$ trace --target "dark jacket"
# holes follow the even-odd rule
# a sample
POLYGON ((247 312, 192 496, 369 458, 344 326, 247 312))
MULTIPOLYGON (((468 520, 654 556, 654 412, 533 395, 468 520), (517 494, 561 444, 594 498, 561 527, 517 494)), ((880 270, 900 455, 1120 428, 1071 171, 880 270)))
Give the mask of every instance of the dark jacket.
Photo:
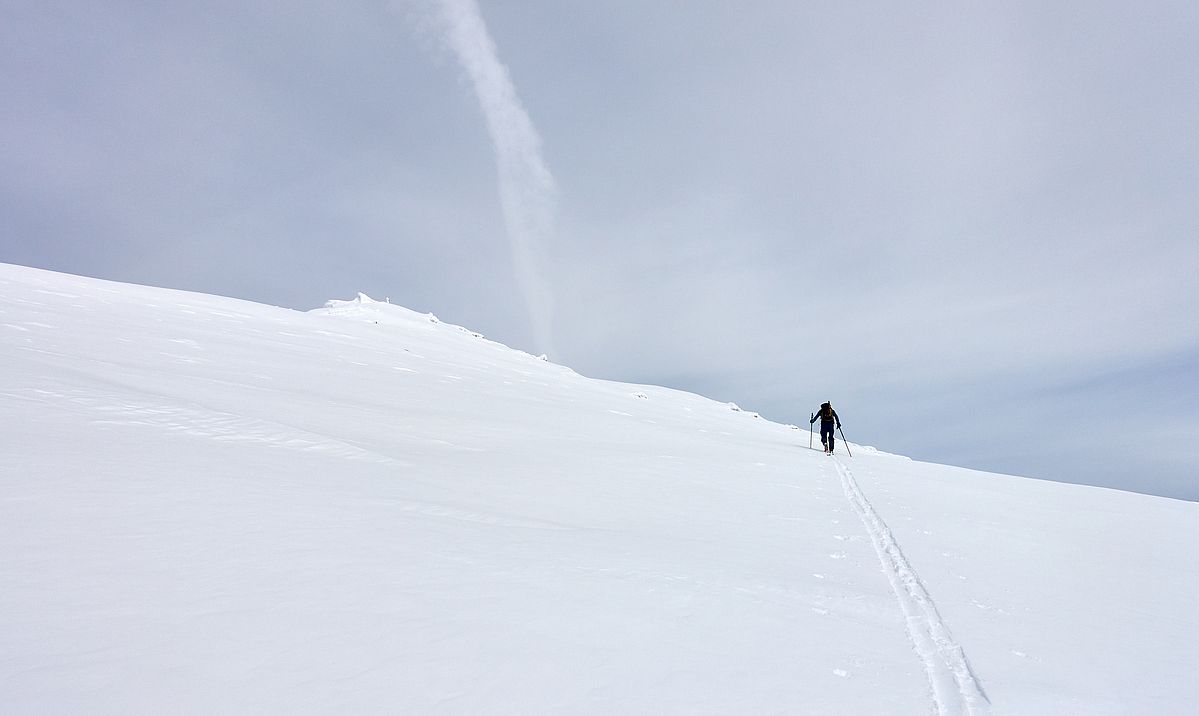
POLYGON ((827 403, 822 405, 810 421, 810 423, 814 423, 816 419, 820 419, 822 423, 822 427, 826 426, 830 426, 835 423, 838 429, 841 426, 839 417, 834 409, 827 403), (828 408, 829 415, 825 416, 825 410, 826 405, 828 408))

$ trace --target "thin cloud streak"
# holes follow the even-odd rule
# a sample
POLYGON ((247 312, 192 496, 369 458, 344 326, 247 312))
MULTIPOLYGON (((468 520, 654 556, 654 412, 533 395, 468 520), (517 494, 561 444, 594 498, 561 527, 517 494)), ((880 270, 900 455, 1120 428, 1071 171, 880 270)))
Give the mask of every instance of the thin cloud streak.
POLYGON ((501 203, 516 275, 528 309, 537 349, 551 355, 555 353, 552 327, 553 293, 538 264, 538 251, 552 240, 555 231, 556 183, 542 156, 540 137, 522 104, 506 67, 501 62, 475 0, 439 0, 438 7, 445 42, 456 56, 471 82, 484 115, 496 157, 501 203))

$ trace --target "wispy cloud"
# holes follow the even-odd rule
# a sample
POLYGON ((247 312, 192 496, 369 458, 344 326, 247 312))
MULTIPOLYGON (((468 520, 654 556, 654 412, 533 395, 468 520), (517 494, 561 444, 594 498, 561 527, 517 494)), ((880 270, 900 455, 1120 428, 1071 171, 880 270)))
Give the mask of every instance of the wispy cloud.
POLYGON ((538 350, 553 354, 553 291, 539 264, 540 254, 552 239, 555 231, 556 183, 542 156, 541 140, 517 93, 507 68, 499 60, 496 48, 475 0, 437 0, 437 14, 446 45, 452 50, 471 82, 484 115, 496 156, 501 203, 517 279, 523 293, 538 350))

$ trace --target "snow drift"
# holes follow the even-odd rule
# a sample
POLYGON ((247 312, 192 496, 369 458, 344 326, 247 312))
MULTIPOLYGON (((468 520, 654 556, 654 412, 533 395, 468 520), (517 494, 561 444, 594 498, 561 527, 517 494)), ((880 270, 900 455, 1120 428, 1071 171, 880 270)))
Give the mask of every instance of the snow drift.
POLYGON ((5 441, 0 456, 0 701, 6 713, 929 713, 1189 713, 1199 698, 1196 680, 1199 508, 1193 503, 918 463, 854 445, 852 458, 807 450, 808 434, 725 404, 663 388, 593 380, 428 316, 361 296, 305 313, 206 295, 126 285, 0 264, 0 421, 5 441))

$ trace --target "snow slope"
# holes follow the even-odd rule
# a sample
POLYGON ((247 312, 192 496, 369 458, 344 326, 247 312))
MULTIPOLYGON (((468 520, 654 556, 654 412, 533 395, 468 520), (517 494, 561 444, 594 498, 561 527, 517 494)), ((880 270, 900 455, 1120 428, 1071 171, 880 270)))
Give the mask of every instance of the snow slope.
POLYGON ((113 283, 0 264, 0 704, 4 713, 571 713, 1040 714, 1193 713, 1197 702, 1199 504, 922 464, 853 444, 853 457, 807 449, 809 434, 698 396, 666 389, 594 380, 426 316, 363 297, 306 313, 198 294, 113 283))

